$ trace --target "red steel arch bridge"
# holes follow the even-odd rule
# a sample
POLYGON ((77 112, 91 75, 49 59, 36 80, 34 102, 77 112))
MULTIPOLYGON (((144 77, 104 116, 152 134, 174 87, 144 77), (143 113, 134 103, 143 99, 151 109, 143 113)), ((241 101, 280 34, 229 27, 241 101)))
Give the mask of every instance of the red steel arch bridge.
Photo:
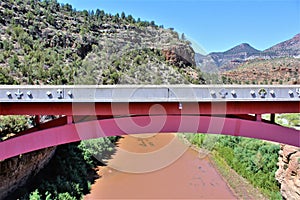
POLYGON ((300 113, 300 85, 294 85, 277 86, 271 85, 159 85, 128 85, 98 86, 82 85, 66 86, 58 85, 54 86, 8 85, 1 85, 0 90, 0 115, 28 115, 35 116, 35 126, 16 135, 16 136, 0 142, 0 161, 5 159, 36 150, 67 143, 95 138, 128 134, 183 132, 221 134, 254 138, 278 142, 300 147, 300 131, 293 128, 284 127, 275 123, 275 114, 288 113, 300 113), (53 115, 57 118, 42 124, 39 118, 44 115, 53 115), (270 120, 261 119, 262 114, 270 114, 270 120))

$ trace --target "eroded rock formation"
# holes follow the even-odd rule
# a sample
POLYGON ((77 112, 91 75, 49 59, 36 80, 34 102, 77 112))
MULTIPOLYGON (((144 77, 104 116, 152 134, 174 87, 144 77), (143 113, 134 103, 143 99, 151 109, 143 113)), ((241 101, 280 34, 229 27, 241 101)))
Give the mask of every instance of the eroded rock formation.
POLYGON ((286 199, 292 200, 296 200, 300 199, 300 148, 295 147, 287 145, 281 145, 281 149, 279 153, 279 160, 278 164, 279 168, 276 173, 276 178, 279 182, 281 185, 281 193, 283 198, 286 199))
POLYGON ((8 194, 12 192, 19 187, 26 183, 27 180, 32 176, 38 173, 50 160, 54 154, 56 147, 49 148, 33 152, 22 155, 9 159, 0 162, 0 199, 4 199, 8 194))

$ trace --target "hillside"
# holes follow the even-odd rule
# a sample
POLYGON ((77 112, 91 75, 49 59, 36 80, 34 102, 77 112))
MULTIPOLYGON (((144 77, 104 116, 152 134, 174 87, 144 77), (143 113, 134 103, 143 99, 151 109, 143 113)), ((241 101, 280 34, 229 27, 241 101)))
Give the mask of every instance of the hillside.
MULTIPOLYGON (((200 84, 204 83, 200 70, 195 66, 194 53, 189 41, 181 40, 176 32, 172 29, 165 29, 161 26, 157 26, 154 22, 142 21, 124 13, 112 15, 98 9, 94 11, 76 11, 70 4, 61 5, 55 0, 15 0, 1 0, 0 5, 0 84, 35 84, 39 85, 46 84, 186 84, 191 83, 200 84)), ((83 193, 87 193, 89 181, 87 172, 92 169, 91 161, 86 161, 76 144, 70 144, 59 147, 53 159, 54 164, 48 168, 51 180, 44 178, 32 178, 43 180, 42 188, 53 191, 53 199, 60 197, 59 199, 80 199, 83 193), (64 175, 55 175, 53 168, 64 175)), ((0 172, 1 181, 6 184, 0 184, 0 200, 26 182, 31 176, 39 171, 54 154, 55 147, 45 151, 39 151, 9 159, 0 162, 0 168, 4 170, 0 172)), ((6 139, 35 124, 30 116, 0 116, 0 140, 6 139)), ((29 191, 23 190, 24 195, 29 199, 29 191)))
POLYGON ((163 26, 158 26, 153 22, 142 21, 124 13, 112 15, 98 9, 94 11, 76 11, 70 4, 60 5, 55 0, 49 1, 28 0, 22 1, 3 0, 0 4, 0 84, 141 84, 162 83, 166 84, 177 83, 204 83, 199 69, 195 68, 194 52, 190 45, 189 41, 180 40, 177 32, 172 29, 164 29, 163 26))
POLYGON ((275 58, 277 59, 265 60, 259 60, 259 59, 247 61, 239 66, 238 68, 233 70, 221 73, 222 79, 224 83, 231 84, 291 84, 300 84, 300 78, 299 74, 300 70, 300 58, 275 58))
POLYGON ((280 43, 270 48, 265 50, 264 52, 268 53, 272 53, 275 54, 276 57, 280 56, 281 57, 289 57, 293 56, 296 57, 300 57, 300 33, 299 33, 291 39, 280 43))
POLYGON ((207 55, 206 56, 196 53, 195 58, 196 63, 200 68, 203 72, 213 73, 218 72, 223 72, 235 69, 244 64, 250 62, 258 60, 266 60, 266 62, 271 62, 267 60, 279 58, 289 57, 294 58, 300 58, 300 33, 293 37, 293 38, 275 45, 263 51, 259 51, 248 44, 244 43, 234 47, 227 51, 223 52, 214 52, 207 55))

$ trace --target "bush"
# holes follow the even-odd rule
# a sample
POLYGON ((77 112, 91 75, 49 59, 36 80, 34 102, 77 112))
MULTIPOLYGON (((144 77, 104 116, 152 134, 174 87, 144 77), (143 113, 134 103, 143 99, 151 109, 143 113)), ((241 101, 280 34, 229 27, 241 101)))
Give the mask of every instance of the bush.
POLYGON ((89 140, 82 141, 78 147, 82 150, 82 154, 87 162, 88 163, 92 166, 99 164, 100 164, 99 161, 103 159, 108 159, 113 152, 114 152, 114 147, 116 146, 114 144, 117 139, 117 137, 104 137, 106 138, 101 138, 89 140), (94 159, 97 158, 99 159, 94 159))
POLYGON ((0 116, 0 132, 1 140, 7 137, 8 134, 16 134, 28 128, 29 124, 28 125, 29 118, 25 116, 0 116))
POLYGON ((254 139, 244 138, 234 139, 230 136, 222 136, 219 140, 219 144, 216 149, 223 157, 230 166, 241 175, 245 178, 250 181, 250 183, 259 188, 264 194, 270 196, 268 197, 275 196, 279 191, 279 186, 277 181, 275 178, 275 173, 277 170, 277 162, 279 154, 280 147, 277 145, 254 139))
POLYGON ((15 80, 11 77, 13 76, 10 76, 8 70, 5 68, 0 68, 0 84, 5 85, 19 84, 17 83, 19 82, 15 80))

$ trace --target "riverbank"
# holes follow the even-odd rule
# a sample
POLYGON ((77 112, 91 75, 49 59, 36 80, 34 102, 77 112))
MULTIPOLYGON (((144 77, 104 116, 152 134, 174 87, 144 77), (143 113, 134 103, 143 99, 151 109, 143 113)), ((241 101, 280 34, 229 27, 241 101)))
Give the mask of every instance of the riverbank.
POLYGON ((257 189, 252 186, 247 180, 242 177, 232 169, 228 165, 225 160, 221 157, 214 150, 209 156, 209 158, 214 167, 215 167, 222 176, 229 186, 235 193, 239 199, 251 199, 255 200, 259 199, 261 200, 265 200, 270 199, 265 196, 257 189))
MULTIPOLYGON (((239 199, 250 199, 257 200, 255 199, 265 200, 269 199, 264 195, 257 189, 250 184, 246 179, 241 176, 229 166, 223 158, 215 151, 210 151, 203 149, 200 148, 193 144, 191 144, 190 147, 192 149, 196 152, 203 152, 202 154, 198 153, 200 157, 208 159, 209 161, 222 177, 227 184, 230 189, 234 192, 235 196, 239 199)), ((181 135, 180 138, 184 143, 189 144, 190 142, 184 137, 186 136, 181 135)))
MULTIPOLYGON (((108 162, 108 166, 102 167, 98 167, 98 174, 100 178, 95 181, 91 188, 90 194, 84 197, 85 200, 104 199, 237 199, 235 193, 228 186, 228 185, 215 168, 211 161, 208 157, 204 158, 191 148, 187 148, 185 152, 171 163, 156 170, 140 173, 131 173, 113 168, 111 164, 113 162, 108 162)), ((169 146, 174 142, 183 145, 182 141, 174 134, 157 134, 142 138, 138 136, 126 136, 119 141, 118 148, 112 160, 117 160, 122 161, 124 167, 128 166, 127 158, 124 152, 136 154, 141 154, 147 157, 154 153, 162 153, 161 159, 152 160, 153 167, 157 163, 162 164, 166 153, 166 148, 173 148, 169 146)), ((141 160, 131 161, 130 165, 140 165, 141 160)), ((173 156, 174 148, 170 153, 169 157, 173 156)))

